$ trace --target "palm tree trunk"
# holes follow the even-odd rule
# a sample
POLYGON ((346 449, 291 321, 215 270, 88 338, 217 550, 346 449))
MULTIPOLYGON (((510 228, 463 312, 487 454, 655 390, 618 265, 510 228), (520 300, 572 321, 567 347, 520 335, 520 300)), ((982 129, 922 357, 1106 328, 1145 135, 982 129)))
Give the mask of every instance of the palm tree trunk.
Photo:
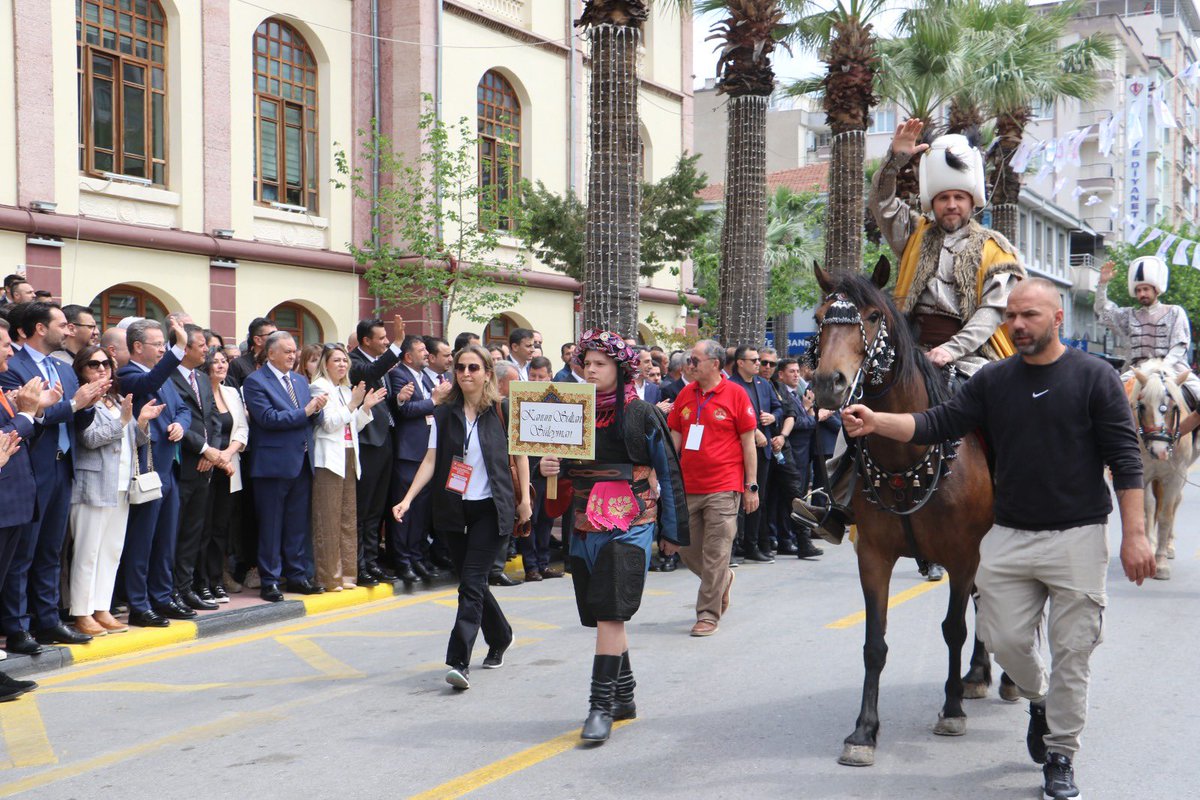
POLYGON ((862 244, 865 214, 864 185, 865 130, 851 130, 835 134, 832 139, 828 205, 824 255, 825 269, 862 271, 862 244))
POLYGON ((587 31, 591 43, 590 108, 590 160, 582 318, 584 329, 599 327, 627 335, 636 335, 640 254, 640 166, 637 59, 641 31, 636 25, 594 24, 587 31))
POLYGON ((1015 244, 1018 230, 1018 204, 1021 185, 1020 178, 1011 168, 1011 159, 1020 145, 1024 130, 1029 118, 1028 109, 1022 109, 1015 113, 998 115, 996 131, 997 141, 989 156, 991 181, 992 228, 1015 244))
POLYGON ((725 215, 721 244, 719 331, 720 339, 729 346, 761 344, 765 337, 766 311, 766 287, 765 252, 767 211, 766 184, 766 122, 768 97, 759 95, 732 96, 728 104, 725 215))

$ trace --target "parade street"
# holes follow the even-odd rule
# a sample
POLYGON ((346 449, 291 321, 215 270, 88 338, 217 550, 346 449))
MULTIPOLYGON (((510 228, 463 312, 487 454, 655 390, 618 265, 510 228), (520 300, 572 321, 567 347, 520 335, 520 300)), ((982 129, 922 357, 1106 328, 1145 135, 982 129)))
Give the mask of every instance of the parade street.
MULTIPOLYGON (((73 798, 297 797, 546 798, 1037 798, 1042 774, 1025 753, 1026 706, 992 698, 968 702, 968 733, 959 739, 933 736, 947 660, 939 629, 948 586, 922 582, 911 561, 902 562, 893 580, 888 662, 881 685, 881 734, 876 767, 860 769, 838 766, 836 758, 857 714, 861 686, 862 608, 852 548, 842 545, 815 563, 793 559, 739 568, 730 611, 711 639, 688 637, 697 580, 687 571, 649 575, 644 605, 630 628, 640 718, 619 725, 608 743, 594 749, 577 746, 594 635, 577 624, 569 579, 495 590, 517 633, 502 670, 479 670, 480 640, 467 693, 455 693, 442 681, 446 633, 454 615, 454 589, 422 592, 339 612, 37 677, 43 689, 0 707, 4 745, 0 797, 73 798)), ((1113 530, 1104 643, 1094 655, 1090 716, 1076 766, 1080 789, 1087 798, 1196 797, 1193 722, 1200 707, 1190 685, 1200 656, 1194 621, 1200 613, 1200 540, 1192 523, 1200 511, 1200 489, 1187 487, 1172 579, 1135 588, 1123 579, 1115 555, 1119 531, 1113 530)))

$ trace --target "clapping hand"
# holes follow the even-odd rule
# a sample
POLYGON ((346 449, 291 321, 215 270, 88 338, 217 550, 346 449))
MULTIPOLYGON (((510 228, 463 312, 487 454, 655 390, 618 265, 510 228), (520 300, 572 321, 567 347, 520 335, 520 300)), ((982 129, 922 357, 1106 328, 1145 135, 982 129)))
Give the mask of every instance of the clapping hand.
POLYGON ((366 383, 361 381, 352 388, 351 399, 351 405, 355 408, 362 405, 367 392, 366 383))
POLYGON ((435 387, 432 394, 435 403, 440 403, 449 393, 453 384, 449 382, 444 382, 435 387))
POLYGON ((10 396, 11 403, 19 413, 26 413, 36 415, 43 407, 42 402, 45 383, 41 378, 34 377, 10 396))
POLYGON ((121 401, 121 413, 120 420, 123 426, 128 425, 133 417, 133 394, 125 394, 121 401))
POLYGON ((138 423, 144 427, 147 426, 149 422, 158 417, 164 409, 165 405, 152 399, 143 406, 138 416, 138 423))
POLYGON ((415 384, 411 382, 404 385, 396 394, 398 404, 399 403, 403 403, 408 401, 413 395, 415 391, 415 384))
POLYGON ((374 391, 367 392, 363 399, 362 407, 369 411, 375 406, 386 398, 386 390, 382 387, 374 391))
POLYGON ((39 411, 42 411, 53 406, 62 400, 63 394, 61 383, 56 383, 51 387, 47 381, 42 381, 42 387, 39 402, 39 411))
POLYGON ((10 458, 19 451, 21 438, 19 434, 15 430, 7 433, 0 433, 0 468, 7 464, 10 458))

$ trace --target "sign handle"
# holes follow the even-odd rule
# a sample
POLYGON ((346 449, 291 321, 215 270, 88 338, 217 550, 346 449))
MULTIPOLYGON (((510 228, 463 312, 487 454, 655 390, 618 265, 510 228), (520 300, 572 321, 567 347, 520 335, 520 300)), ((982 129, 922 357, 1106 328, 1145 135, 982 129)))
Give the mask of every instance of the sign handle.
POLYGON ((547 488, 546 493, 548 499, 554 500, 558 498, 558 475, 547 476, 547 488))

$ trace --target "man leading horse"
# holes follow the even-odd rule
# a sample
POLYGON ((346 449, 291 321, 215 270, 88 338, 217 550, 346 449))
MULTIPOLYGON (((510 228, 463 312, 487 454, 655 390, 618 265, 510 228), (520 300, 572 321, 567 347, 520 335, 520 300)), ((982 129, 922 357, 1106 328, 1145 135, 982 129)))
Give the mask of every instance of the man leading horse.
MULTIPOLYGON (((885 161, 874 177, 867 205, 893 251, 902 255, 893 297, 899 310, 911 316, 918 326, 918 339, 931 363, 940 368, 951 367, 964 378, 973 375, 983 364, 1016 354, 1015 347, 1002 325, 1007 300, 1015 284, 1026 275, 1018 252, 1005 237, 971 219, 975 209, 985 205, 984 165, 981 153, 962 135, 942 135, 929 144, 919 142, 924 123, 910 118, 897 129, 885 161), (895 195, 898 173, 916 156, 923 153, 918 172, 922 215, 895 195)), ((840 544, 852 517, 850 510, 852 460, 838 457, 827 465, 833 486, 828 508, 801 500, 793 502, 794 519, 812 529, 832 544, 840 544)))

